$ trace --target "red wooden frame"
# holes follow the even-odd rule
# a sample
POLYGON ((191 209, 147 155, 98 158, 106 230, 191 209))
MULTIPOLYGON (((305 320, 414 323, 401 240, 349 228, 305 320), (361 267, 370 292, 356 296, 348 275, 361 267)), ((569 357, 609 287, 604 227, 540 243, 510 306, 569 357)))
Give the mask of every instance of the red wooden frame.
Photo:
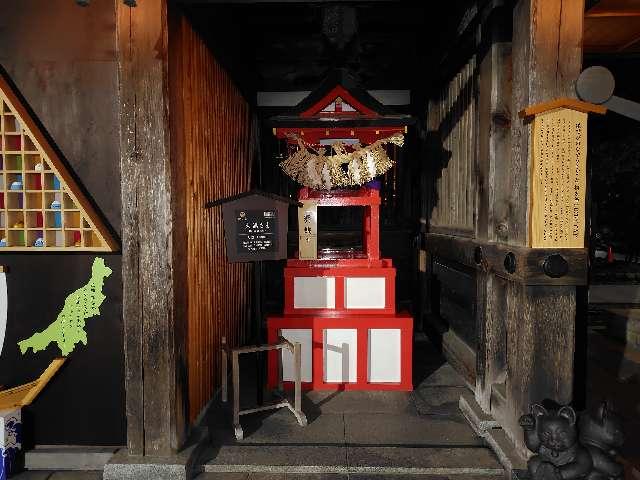
MULTIPOLYGON (((316 316, 285 316, 271 317, 267 319, 268 343, 276 343, 281 329, 312 329, 312 382, 303 382, 303 388, 307 390, 390 390, 413 391, 412 374, 413 319, 407 312, 393 315, 361 316, 347 315, 338 317, 316 316), (357 329, 357 381, 353 383, 328 383, 324 381, 324 350, 324 341, 323 334, 325 329, 357 329), (372 383, 368 381, 368 351, 369 347, 368 334, 368 329, 399 329, 401 333, 401 381, 397 383, 372 383)), ((278 352, 270 351, 268 355, 268 388, 276 388, 278 384, 278 352)), ((285 388, 292 388, 293 382, 284 382, 285 388)))
POLYGON ((285 301, 284 310, 284 315, 325 315, 330 316, 395 314, 395 281, 396 271, 394 267, 380 268, 350 268, 346 267, 330 268, 295 268, 285 267, 284 272, 285 301), (294 303, 294 277, 335 277, 335 308, 295 308, 294 303), (345 277, 353 278, 358 277, 364 277, 385 278, 385 307, 380 309, 358 309, 345 307, 345 277))
POLYGON ((398 133, 407 133, 406 126, 355 126, 353 127, 334 127, 330 128, 314 127, 278 127, 275 131, 276 138, 281 139, 286 139, 289 144, 297 144, 296 136, 300 138, 307 144, 314 146, 319 146, 322 139, 357 139, 361 144, 368 145, 378 140, 386 138, 398 133))
POLYGON ((380 258, 379 243, 379 208, 381 203, 380 192, 375 189, 364 187, 357 190, 334 190, 330 192, 317 191, 306 187, 299 190, 298 201, 313 200, 317 202, 318 207, 335 207, 364 206, 363 227, 363 255, 372 260, 376 260, 380 258))

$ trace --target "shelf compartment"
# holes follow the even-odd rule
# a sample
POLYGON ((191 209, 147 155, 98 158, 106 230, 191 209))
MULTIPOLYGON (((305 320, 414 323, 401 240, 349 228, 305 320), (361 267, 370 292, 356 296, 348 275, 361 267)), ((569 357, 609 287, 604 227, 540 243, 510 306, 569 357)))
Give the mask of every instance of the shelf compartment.
POLYGON ((75 204, 75 203, 67 192, 65 192, 63 196, 63 208, 66 210, 76 210, 77 208, 75 204))
POLYGON ((26 227, 31 229, 36 228, 44 228, 43 219, 43 213, 36 211, 27 211, 25 213, 26 227))
POLYGON ((63 223, 65 229, 81 229, 80 220, 80 212, 76 210, 76 211, 65 210, 63 213, 63 223))
POLYGON ((81 230, 64 230, 64 246, 71 247, 81 247, 81 230))
POLYGON ((46 162, 42 162, 42 157, 38 154, 25 154, 24 159, 25 171, 42 171, 47 170, 46 162))
POLYGON ((45 191, 44 194, 44 205, 45 209, 52 209, 52 205, 54 201, 59 202, 60 208, 53 210, 61 210, 62 204, 62 192, 55 192, 45 191))
POLYGON ((56 175, 49 171, 44 172, 44 180, 43 182, 45 190, 61 190, 61 185, 60 181, 56 175))
MULTIPOLYGON (((18 120, 13 114, 9 114, 5 113, 3 119, 3 129, 4 133, 15 133, 20 134, 21 130, 20 122, 18 120)), ((5 112, 8 111, 8 106, 5 105, 5 112)))
POLYGON ((22 136, 19 134, 9 134, 5 132, 3 146, 5 151, 10 151, 17 152, 22 150, 22 136))
POLYGON ((38 150, 32 140, 28 135, 24 135, 23 137, 24 141, 24 151, 30 152, 34 152, 38 150))
MULTIPOLYGON (((4 229, 6 226, 6 214, 4 211, 0 211, 0 229, 4 229)), ((0 232, 0 238, 3 237, 4 237, 4 231, 0 232)))
POLYGON ((44 240, 47 247, 65 247, 64 234, 61 230, 45 230, 44 234, 45 234, 44 240))
POLYGON ((23 209, 24 205, 23 201, 24 199, 24 195, 22 191, 7 191, 6 206, 7 209, 23 209))
POLYGON ((43 196, 41 192, 25 192, 26 205, 26 209, 30 210, 34 209, 43 210, 43 196))
POLYGON ((27 232, 27 246, 37 248, 41 248, 46 246, 46 241, 42 230, 32 230, 27 232), (36 242, 39 240, 38 244, 36 242))
POLYGON ((24 190, 42 190, 42 175, 39 173, 24 173, 24 190))
POLYGON ((90 229, 84 229, 83 232, 83 247, 102 247, 102 243, 96 234, 90 229))
POLYGON ((25 235, 24 230, 9 230, 7 235, 7 247, 25 247, 25 235))
POLYGON ((4 157, 3 168, 9 171, 22 171, 23 158, 21 154, 15 153, 5 153, 4 157))
POLYGON ((62 228, 62 211, 46 211, 44 216, 45 224, 45 228, 55 228, 59 229, 62 228))
POLYGON ((24 228, 24 211, 7 211, 7 228, 24 228), (22 227, 19 226, 20 222, 22 222, 22 227))

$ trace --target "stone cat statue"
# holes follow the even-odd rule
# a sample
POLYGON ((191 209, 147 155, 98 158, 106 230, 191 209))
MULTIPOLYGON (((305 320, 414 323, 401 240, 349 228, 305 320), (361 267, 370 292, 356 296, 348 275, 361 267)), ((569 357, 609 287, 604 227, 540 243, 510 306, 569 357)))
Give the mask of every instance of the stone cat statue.
POLYGON ((624 444, 624 437, 621 419, 611 410, 606 401, 601 403, 595 413, 586 413, 581 415, 579 423, 579 441, 588 451, 592 459, 593 467, 587 478, 593 480, 622 479, 624 474, 624 467, 615 461, 617 450, 624 444))
POLYGON ((530 407, 530 413, 522 416, 519 422, 523 429, 525 443, 530 450, 536 454, 528 460, 528 470, 532 480, 570 480, 584 478, 592 471, 593 463, 589 451, 578 443, 578 435, 576 425, 577 417, 575 412, 570 406, 564 406, 556 411, 549 411, 540 404, 535 404, 530 407))

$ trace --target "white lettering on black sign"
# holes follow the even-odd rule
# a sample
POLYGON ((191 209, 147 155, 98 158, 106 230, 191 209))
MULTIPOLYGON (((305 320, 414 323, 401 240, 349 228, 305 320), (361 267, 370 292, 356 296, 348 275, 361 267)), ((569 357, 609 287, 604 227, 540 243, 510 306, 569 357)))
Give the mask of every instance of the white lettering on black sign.
POLYGON ((244 253, 277 252, 278 219, 276 210, 236 210, 236 240, 237 252, 240 254, 244 253))

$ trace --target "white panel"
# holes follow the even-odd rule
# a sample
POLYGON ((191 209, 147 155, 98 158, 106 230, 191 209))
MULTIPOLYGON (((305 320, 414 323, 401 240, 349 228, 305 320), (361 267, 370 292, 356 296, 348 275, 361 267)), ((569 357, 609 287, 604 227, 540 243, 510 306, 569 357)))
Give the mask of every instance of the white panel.
POLYGON ((6 275, 4 272, 0 272, 0 354, 2 353, 5 336, 7 317, 7 311, 8 303, 7 290, 6 275))
POLYGON ((385 297, 386 292, 385 285, 385 277, 376 278, 366 277, 354 277, 350 278, 345 278, 345 307, 348 309, 360 308, 375 309, 384 309, 386 300, 385 297))
POLYGON ((354 384, 357 380, 357 329, 328 329, 324 331, 324 382, 343 383, 349 382, 354 384))
MULTIPOLYGON (((301 344, 301 378, 303 382, 312 382, 312 329, 282 329, 280 335, 292 343, 297 342, 301 344)), ((294 365, 293 354, 287 349, 282 349, 282 372, 284 381, 294 381, 294 365)))
POLYGON ((368 381, 372 383, 399 383, 401 380, 401 329, 369 329, 368 370, 368 381))
POLYGON ((335 277, 294 277, 294 308, 335 308, 335 277))

